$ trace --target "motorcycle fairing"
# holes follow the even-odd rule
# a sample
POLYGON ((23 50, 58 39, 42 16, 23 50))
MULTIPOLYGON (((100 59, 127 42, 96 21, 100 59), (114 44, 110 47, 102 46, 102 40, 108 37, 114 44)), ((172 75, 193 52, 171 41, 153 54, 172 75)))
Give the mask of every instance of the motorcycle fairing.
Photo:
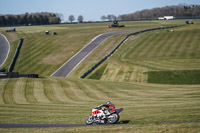
POLYGON ((123 108, 117 108, 110 111, 110 113, 112 113, 116 112, 118 115, 122 110, 123 112, 123 108))

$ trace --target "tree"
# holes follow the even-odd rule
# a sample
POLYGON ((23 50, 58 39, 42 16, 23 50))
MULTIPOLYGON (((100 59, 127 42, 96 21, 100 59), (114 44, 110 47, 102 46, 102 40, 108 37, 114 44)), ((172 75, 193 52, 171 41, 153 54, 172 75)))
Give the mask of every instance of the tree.
POLYGON ((68 19, 71 23, 75 20, 75 17, 72 15, 70 15, 68 19))
POLYGON ((200 6, 200 5, 190 5, 180 4, 176 6, 167 6, 160 8, 147 9, 135 12, 130 14, 120 15, 119 17, 123 20, 144 20, 157 19, 158 17, 169 16, 175 16, 177 18, 183 18, 187 17, 190 18, 194 17, 195 18, 199 18, 200 6))
POLYGON ((56 17, 60 19, 60 23, 62 21, 64 21, 64 17, 63 14, 59 13, 56 13, 56 17))
POLYGON ((113 21, 116 20, 117 17, 114 15, 108 15, 107 18, 109 21, 113 21))
POLYGON ((27 13, 18 15, 0 15, 0 25, 27 25, 29 24, 34 25, 51 24, 57 24, 61 22, 61 18, 60 20, 61 15, 59 13, 59 15, 54 13, 42 12, 40 13, 30 13, 32 14, 27 13))
POLYGON ((82 23, 84 18, 83 17, 82 15, 79 15, 77 20, 78 20, 79 23, 82 23))
POLYGON ((0 16, 0 25, 6 25, 6 21, 5 16, 0 16))
POLYGON ((60 18, 54 17, 49 17, 49 23, 52 24, 59 24, 60 22, 60 18))
POLYGON ((102 17, 101 15, 101 20, 104 21, 108 18, 104 15, 102 17))

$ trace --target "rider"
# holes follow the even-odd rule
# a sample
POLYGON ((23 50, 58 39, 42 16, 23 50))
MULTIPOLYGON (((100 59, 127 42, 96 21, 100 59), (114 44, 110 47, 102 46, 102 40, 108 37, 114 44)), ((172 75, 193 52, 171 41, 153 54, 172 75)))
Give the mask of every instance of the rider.
POLYGON ((109 114, 110 111, 114 109, 115 109, 115 105, 110 102, 111 101, 106 101, 105 104, 103 104, 99 106, 98 107, 98 108, 105 107, 106 108, 105 112, 106 113, 101 112, 100 116, 104 116, 102 118, 103 120, 106 116, 104 115, 106 114, 104 113, 109 114))

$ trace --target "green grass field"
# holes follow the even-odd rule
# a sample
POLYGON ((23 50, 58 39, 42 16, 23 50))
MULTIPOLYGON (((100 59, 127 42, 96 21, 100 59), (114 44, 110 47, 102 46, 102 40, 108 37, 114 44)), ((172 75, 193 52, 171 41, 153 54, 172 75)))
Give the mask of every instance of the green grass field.
POLYGON ((26 129, 20 128, 16 129, 0 129, 0 132, 76 132, 117 132, 121 133, 126 132, 156 132, 160 133, 167 132, 194 132, 196 133, 200 131, 200 123, 175 123, 178 122, 183 122, 200 121, 200 85, 184 85, 152 84, 148 83, 148 72, 155 71, 155 72, 166 71, 200 70, 199 57, 199 33, 200 26, 198 21, 196 20, 194 25, 186 26, 179 28, 175 28, 173 32, 165 30, 150 32, 130 37, 120 48, 114 55, 105 62, 95 71, 91 75, 100 80, 86 79, 80 79, 79 77, 104 56, 112 50, 126 35, 116 35, 107 39, 92 53, 70 74, 68 78, 62 78, 48 77, 58 68, 93 38, 99 34, 118 30, 141 29, 182 24, 184 24, 184 20, 179 21, 162 21, 120 22, 126 25, 125 29, 118 28, 107 29, 106 26, 110 23, 86 24, 69 24, 42 26, 29 26, 16 27, 17 33, 5 33, 5 28, 0 28, 0 32, 5 34, 11 44, 11 52, 6 62, 3 67, 8 67, 17 46, 19 37, 24 37, 24 42, 14 70, 23 73, 38 73, 41 77, 37 79, 20 78, 16 79, 0 79, 0 123, 33 124, 83 124, 86 118, 91 112, 92 108, 104 103, 107 100, 111 100, 117 106, 125 109, 120 115, 120 121, 130 120, 130 123, 143 123, 145 124, 125 125, 112 125, 89 127, 49 128, 36 128, 26 129), (46 36, 44 32, 46 30, 58 32, 57 36, 46 36), (161 122, 176 122, 162 125, 161 122), (99 72, 99 76, 94 75, 99 72))
POLYGON ((148 83, 152 83, 167 84, 182 84, 180 85, 187 84, 200 84, 200 71, 198 70, 181 70, 177 71, 154 71, 148 72, 148 83))
MULTIPOLYGON (((114 55, 106 62, 107 66, 102 75, 101 80, 116 81, 137 82, 141 82, 143 83, 148 82, 148 71, 172 71, 179 70, 177 71, 183 70, 196 71, 200 70, 200 51, 199 42, 200 30, 199 32, 200 26, 197 21, 197 24, 176 28, 171 31, 171 29, 166 30, 154 31, 141 34, 135 36, 131 36, 114 55)), ((111 40, 115 40, 115 37, 109 39, 111 40)), ((96 75, 94 71, 92 75, 96 75)), ((105 43, 109 44, 109 41, 105 43)))
MULTIPOLYGON (((154 125, 161 122, 175 122, 194 121, 198 121, 200 116, 200 100, 199 93, 200 95, 199 85, 183 86, 160 85, 142 84, 136 84, 112 82, 89 80, 80 80, 68 78, 69 79, 57 78, 49 78, 31 79, 21 78, 19 79, 4 79, 0 80, 1 89, 0 110, 0 123, 14 123, 51 124, 77 124, 84 123, 85 118, 91 113, 91 109, 96 106, 103 103, 108 99, 115 103, 116 107, 121 107, 125 110, 120 114, 121 118, 120 121, 126 120, 130 120, 130 123, 150 123, 154 125)), ((91 131, 91 128, 87 129, 91 131)), ((191 124, 186 124, 187 126, 191 124)))
MULTIPOLYGON (((63 24, 59 25, 39 26, 24 26, 16 27, 17 32, 13 33, 6 33, 5 30, 9 28, 0 28, 1 33, 5 34, 11 44, 11 51, 9 55, 8 59, 3 67, 9 68, 8 67, 15 52, 15 49, 18 43, 20 37, 24 37, 24 42, 22 46, 20 54, 15 66, 14 71, 18 71, 20 73, 35 73, 41 76, 49 76, 58 69, 58 68, 78 51, 93 39, 93 38, 102 33, 122 30, 137 29, 141 29, 154 27, 167 26, 175 24, 184 23, 184 21, 169 22, 155 21, 145 21, 143 22, 121 22, 121 24, 125 24, 127 26, 124 28, 106 28, 107 24, 108 25, 112 23, 78 24, 63 24), (53 31, 59 34, 55 36, 46 36, 45 33, 46 29, 51 32, 53 31)), ((99 59, 102 56, 98 55, 99 59)))

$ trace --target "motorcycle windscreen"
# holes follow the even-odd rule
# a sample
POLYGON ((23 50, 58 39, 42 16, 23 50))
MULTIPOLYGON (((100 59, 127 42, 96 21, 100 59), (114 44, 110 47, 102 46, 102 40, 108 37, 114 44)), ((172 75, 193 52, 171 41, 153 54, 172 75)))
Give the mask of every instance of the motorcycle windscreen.
POLYGON ((114 111, 119 114, 122 110, 123 112, 123 108, 121 108, 114 111))

